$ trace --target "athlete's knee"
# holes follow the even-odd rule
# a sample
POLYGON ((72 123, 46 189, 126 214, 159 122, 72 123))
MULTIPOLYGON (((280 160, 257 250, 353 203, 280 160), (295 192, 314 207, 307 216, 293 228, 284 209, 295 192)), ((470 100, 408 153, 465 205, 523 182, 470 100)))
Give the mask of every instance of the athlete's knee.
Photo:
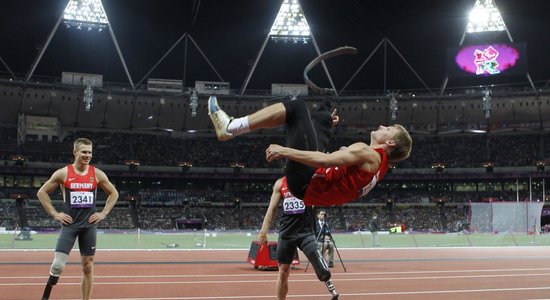
POLYGON ((87 258, 83 258, 82 261, 82 271, 84 275, 87 275, 92 274, 93 270, 93 257, 89 257, 87 258))
POLYGON ((290 264, 280 264, 279 267, 279 273, 280 277, 286 279, 290 274, 290 264))
POLYGON ((55 257, 50 269, 50 274, 58 277, 64 270, 68 259, 68 255, 64 253, 58 252, 56 252, 55 257))
POLYGON ((50 272, 51 274, 55 276, 59 276, 64 270, 66 264, 64 261, 63 263, 59 262, 55 262, 51 265, 50 272))

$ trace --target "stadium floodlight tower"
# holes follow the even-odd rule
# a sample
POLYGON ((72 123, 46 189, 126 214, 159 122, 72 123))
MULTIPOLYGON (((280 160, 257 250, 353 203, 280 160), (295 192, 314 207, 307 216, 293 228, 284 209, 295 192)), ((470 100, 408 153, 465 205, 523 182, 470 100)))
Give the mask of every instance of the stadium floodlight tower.
POLYGON ((104 29, 108 29, 129 81, 133 90, 135 87, 122 54, 116 38, 104 8, 100 0, 69 0, 64 12, 57 21, 46 42, 26 75, 25 81, 28 82, 32 76, 36 68, 58 28, 62 21, 69 27, 74 27, 80 30, 86 27, 88 31, 95 29, 101 31, 104 29))
POLYGON ((465 32, 464 32, 459 45, 462 46, 467 33, 472 34, 486 32, 491 32, 506 31, 510 41, 514 42, 504 22, 502 17, 493 0, 477 0, 469 15, 468 23, 465 32))
POLYGON ((82 0, 84 1, 69 1, 69 2, 64 12, 63 18, 64 22, 68 27, 72 26, 76 27, 81 30, 83 26, 88 28, 88 30, 97 29, 101 31, 108 26, 109 22, 102 5, 100 1, 82 0))
MULTIPOLYGON (((458 46, 463 46, 467 34, 474 35, 489 32, 500 32, 505 31, 510 42, 513 43, 514 41, 503 19, 501 14, 496 5, 494 0, 476 0, 474 5, 468 16, 468 22, 458 46)), ((440 95, 443 95, 447 85, 449 78, 446 76, 441 87, 440 95)), ((525 74, 533 90, 537 92, 529 73, 525 74)))
MULTIPOLYGON (((243 95, 255 70, 269 40, 296 43, 307 43, 311 41, 317 54, 321 55, 319 48, 311 30, 301 6, 298 0, 283 0, 282 4, 270 31, 265 40, 243 84, 240 95, 243 95)), ((336 90, 332 79, 324 61, 321 61, 323 67, 334 92, 336 90)))
POLYGON ((282 5, 279 13, 273 24, 269 34, 270 40, 287 42, 290 41, 295 43, 300 42, 307 43, 310 38, 311 32, 310 28, 297 0, 293 1, 284 1, 282 5))

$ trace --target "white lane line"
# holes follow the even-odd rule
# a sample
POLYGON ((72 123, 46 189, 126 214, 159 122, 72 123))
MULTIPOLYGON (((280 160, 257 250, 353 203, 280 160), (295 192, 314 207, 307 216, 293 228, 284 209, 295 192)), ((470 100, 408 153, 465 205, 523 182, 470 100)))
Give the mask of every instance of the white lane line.
MULTIPOLYGON (((408 295, 431 294, 449 294, 472 293, 497 293, 506 292, 529 291, 550 290, 550 287, 521 287, 517 288, 482 289, 447 290, 414 291, 390 292, 376 292, 354 293, 344 293, 339 296, 357 296, 366 297, 370 296, 377 297, 375 296, 408 295)), ((267 299, 276 298, 276 296, 257 295, 251 296, 240 295, 238 296, 213 296, 191 297, 166 297, 144 298, 95 298, 98 300, 193 300, 226 299, 267 299)), ((328 297, 328 294, 319 294, 313 295, 288 295, 287 298, 295 298, 299 299, 308 298, 324 298, 328 297)), ((64 299, 67 300, 80 300, 78 299, 64 299)))
MULTIPOLYGON (((550 268, 512 268, 510 269, 478 269, 456 270, 426 270, 404 271, 372 272, 348 272, 342 273, 336 272, 332 272, 332 276, 346 276, 369 275, 397 275, 420 274, 434 274, 457 273, 484 273, 507 272, 522 272, 545 271, 550 271, 550 268)), ((156 275, 95 275, 94 278, 195 278, 226 277, 277 277, 277 273, 271 274, 263 274, 256 272, 257 273, 243 274, 190 274, 180 275, 176 274, 156 275)), ((47 278, 47 276, 0 276, 0 279, 40 279, 47 278)), ((307 277, 315 275, 312 273, 303 273, 298 270, 291 273, 293 277, 305 276, 307 277)), ((66 275, 62 278, 76 278, 80 279, 80 275, 66 275)))

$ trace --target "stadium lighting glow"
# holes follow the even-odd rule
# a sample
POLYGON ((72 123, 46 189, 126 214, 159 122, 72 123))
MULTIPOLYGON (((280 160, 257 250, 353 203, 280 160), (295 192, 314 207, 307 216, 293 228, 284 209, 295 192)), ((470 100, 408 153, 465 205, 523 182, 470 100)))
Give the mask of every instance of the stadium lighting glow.
POLYGON ((394 93, 390 93, 388 94, 389 100, 389 110, 391 114, 391 120, 396 120, 397 116, 398 107, 398 103, 396 99, 396 94, 394 93))
POLYGON ((85 111, 88 112, 90 111, 92 106, 93 106, 93 100, 94 98, 93 89, 91 85, 86 85, 86 87, 84 91, 83 101, 84 103, 85 111))
POLYGON ((192 117, 196 117, 197 113, 198 103, 198 97, 197 92, 194 88, 191 92, 189 105, 191 110, 191 115, 192 117))
POLYGON ((490 32, 493 31, 503 31, 507 29, 500 13, 492 0, 477 0, 469 16, 469 20, 466 31, 469 33, 490 32))
POLYGON ((288 42, 287 41, 296 43, 300 42, 307 43, 307 41, 311 35, 311 31, 298 0, 284 0, 270 31, 269 35, 272 40, 288 42))
POLYGON ((491 117, 492 103, 492 94, 491 90, 487 89, 484 89, 482 92, 482 99, 483 109, 486 118, 490 118, 491 117))
POLYGON ((396 93, 388 93, 388 98, 389 110, 391 114, 391 118, 392 120, 396 120, 397 118, 397 112, 398 108, 397 103, 397 99, 395 99, 396 93))
POLYGON ((80 29, 84 26, 90 30, 97 27, 100 31, 109 25, 108 19, 102 4, 100 0, 70 0, 65 9, 63 18, 64 22, 67 26, 74 26, 80 29))

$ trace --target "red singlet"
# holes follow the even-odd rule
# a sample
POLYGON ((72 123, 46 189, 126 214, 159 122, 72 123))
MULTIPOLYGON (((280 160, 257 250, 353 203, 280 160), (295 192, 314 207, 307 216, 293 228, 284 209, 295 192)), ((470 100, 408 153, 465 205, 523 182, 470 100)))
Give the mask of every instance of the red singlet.
POLYGON ((378 152, 381 157, 381 162, 377 173, 371 173, 361 170, 359 166, 319 168, 316 170, 305 193, 304 202, 307 205, 329 206, 336 205, 341 205, 355 200, 367 194, 377 183, 383 179, 388 169, 388 162, 386 152, 380 148, 373 149, 378 152))

